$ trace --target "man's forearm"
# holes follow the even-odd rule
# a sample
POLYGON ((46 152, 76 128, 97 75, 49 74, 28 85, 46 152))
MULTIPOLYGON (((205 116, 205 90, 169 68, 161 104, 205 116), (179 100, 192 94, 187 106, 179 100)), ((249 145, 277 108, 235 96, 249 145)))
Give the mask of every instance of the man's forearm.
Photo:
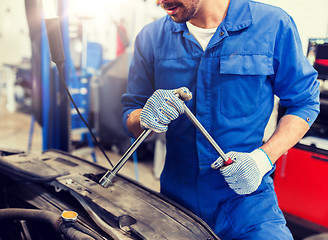
POLYGON ((301 139, 309 129, 309 126, 307 122, 301 118, 293 115, 286 115, 281 118, 275 131, 268 141, 261 147, 268 155, 273 164, 275 163, 282 154, 283 154, 301 140, 301 139))
POLYGON ((127 127, 130 132, 136 137, 138 137, 141 133, 143 130, 140 125, 140 116, 142 109, 136 109, 130 114, 127 120, 127 127))

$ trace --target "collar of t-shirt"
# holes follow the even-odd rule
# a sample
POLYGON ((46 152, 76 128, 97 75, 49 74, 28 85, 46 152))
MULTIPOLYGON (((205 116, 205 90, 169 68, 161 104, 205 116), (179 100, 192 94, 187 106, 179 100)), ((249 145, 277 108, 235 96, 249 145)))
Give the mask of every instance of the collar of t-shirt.
POLYGON ((210 40, 216 31, 217 29, 217 27, 208 29, 200 28, 192 24, 188 21, 186 23, 187 27, 190 32, 202 47, 205 52, 205 50, 210 40))

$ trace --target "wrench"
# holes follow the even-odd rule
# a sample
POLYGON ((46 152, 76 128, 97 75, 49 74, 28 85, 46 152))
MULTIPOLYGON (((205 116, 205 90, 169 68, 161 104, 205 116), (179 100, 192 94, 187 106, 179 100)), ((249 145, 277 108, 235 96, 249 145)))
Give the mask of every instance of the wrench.
MULTIPOLYGON (((214 140, 207 131, 197 119, 186 105, 184 103, 184 112, 194 125, 203 135, 214 148, 219 154, 222 158, 225 166, 229 165, 234 162, 222 151, 222 150, 214 140)), ((218 168, 217 162, 216 161, 210 166, 213 168, 218 168)))
POLYGON ((112 170, 108 170, 105 175, 101 178, 99 182, 102 187, 108 188, 113 183, 112 181, 114 177, 115 177, 117 173, 123 166, 127 161, 129 158, 136 150, 140 145, 148 136, 148 135, 153 131, 149 129, 145 129, 133 143, 113 168, 112 170))
MULTIPOLYGON (((233 163, 233 162, 230 157, 229 159, 226 155, 214 140, 207 131, 193 114, 187 106, 183 100, 188 100, 192 99, 180 88, 175 91, 176 95, 182 100, 184 108, 184 112, 186 115, 194 125, 203 135, 209 142, 219 154, 222 157, 224 165, 229 165, 233 163)), ((218 168, 219 166, 217 161, 216 161, 210 166, 213 168, 218 168)))
MULTIPOLYGON (((114 166, 112 170, 108 170, 105 175, 101 178, 99 182, 102 187, 108 188, 112 183, 113 178, 115 177, 117 173, 123 166, 144 140, 148 137, 152 130, 148 129, 145 129, 129 148, 124 154, 115 166, 114 166)), ((222 158, 224 162, 224 165, 229 165, 234 162, 229 158, 226 155, 210 135, 193 114, 185 104, 183 100, 188 101, 192 98, 188 96, 182 91, 178 91, 181 89, 177 89, 176 93, 183 103, 184 108, 184 112, 186 115, 196 127, 204 136, 219 154, 222 158)), ((212 168, 217 168, 217 162, 212 163, 212 168)))

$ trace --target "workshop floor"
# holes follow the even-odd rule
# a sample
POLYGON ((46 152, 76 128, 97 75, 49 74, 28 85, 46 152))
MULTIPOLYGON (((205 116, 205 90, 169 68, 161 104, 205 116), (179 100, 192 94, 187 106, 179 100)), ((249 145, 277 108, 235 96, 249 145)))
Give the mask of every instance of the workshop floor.
MULTIPOLYGON (((28 151, 29 148, 31 152, 42 153, 42 129, 36 122, 34 125, 32 139, 29 141, 31 125, 31 115, 18 111, 11 113, 7 111, 2 101, 0 101, 0 147, 4 147, 21 150, 28 151), (29 142, 32 144, 29 146, 29 142)), ((137 168, 137 176, 140 183, 149 188, 155 191, 159 191, 159 181, 153 173, 153 162, 149 160, 140 161, 137 168)), ((136 179, 136 173, 133 161, 128 161, 122 168, 119 173, 132 179, 136 179)), ((92 150, 88 149, 80 150, 72 153, 72 154, 88 160, 93 161, 91 154, 92 150)), ((97 164, 101 165, 107 168, 111 168, 106 159, 99 150, 95 150, 96 154, 97 164)), ((120 156, 109 151, 105 152, 114 165, 120 158, 120 156)))

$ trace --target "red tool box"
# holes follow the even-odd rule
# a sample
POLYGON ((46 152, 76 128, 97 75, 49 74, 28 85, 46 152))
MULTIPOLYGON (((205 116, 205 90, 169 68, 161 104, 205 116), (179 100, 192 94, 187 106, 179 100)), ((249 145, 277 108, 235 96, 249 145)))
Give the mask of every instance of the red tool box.
POLYGON ((274 177, 275 187, 280 207, 283 211, 292 215, 327 228, 328 228, 328 151, 321 150, 321 155, 318 150, 313 147, 306 147, 299 144, 297 146, 291 149, 278 160, 274 177))

